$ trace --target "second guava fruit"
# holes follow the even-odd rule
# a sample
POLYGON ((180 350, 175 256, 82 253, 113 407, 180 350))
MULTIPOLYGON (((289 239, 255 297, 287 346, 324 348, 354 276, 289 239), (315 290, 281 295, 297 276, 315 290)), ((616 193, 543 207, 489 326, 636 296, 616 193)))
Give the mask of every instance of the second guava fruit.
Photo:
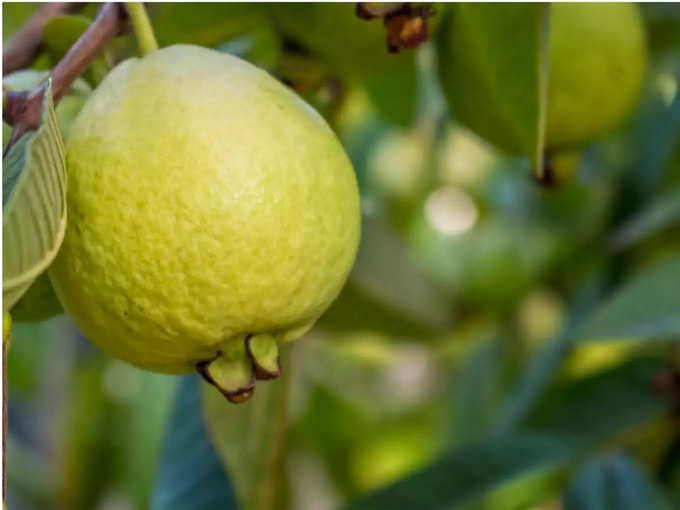
POLYGON ((77 116, 66 147, 69 222, 61 250, 48 271, 58 297, 88 338, 113 355, 145 369, 173 373, 198 370, 232 401, 242 401, 252 394, 255 378, 269 378, 278 375, 277 345, 304 333, 334 300, 346 280, 357 251, 360 229, 359 195, 353 168, 338 139, 319 115, 290 90, 259 68, 227 54, 191 45, 176 45, 121 63, 104 79, 77 116))
MULTIPOLYGON (((550 7, 549 68, 545 148, 551 152, 580 147, 608 133, 621 124, 632 110, 639 98, 646 60, 644 25, 638 6, 630 3, 552 3, 550 7)), ((494 89, 486 84, 488 77, 483 70, 483 53, 471 59, 466 57, 474 46, 460 25, 463 21, 454 10, 438 41, 439 62, 442 87, 448 103, 456 120, 470 128, 483 138, 502 149, 511 153, 521 152, 520 144, 513 132, 513 120, 507 118, 493 97, 486 97, 481 91, 494 89), (463 80, 474 84, 474 93, 462 94, 463 80)), ((513 40, 508 40, 509 52, 513 40)), ((461 9, 469 8, 462 4, 461 9)))

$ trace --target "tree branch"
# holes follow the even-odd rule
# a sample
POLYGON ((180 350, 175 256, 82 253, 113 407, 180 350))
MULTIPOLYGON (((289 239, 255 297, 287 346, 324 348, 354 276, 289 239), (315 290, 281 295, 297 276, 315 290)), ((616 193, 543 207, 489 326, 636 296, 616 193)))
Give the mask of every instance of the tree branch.
POLYGON ((48 21, 55 16, 75 12, 82 8, 84 4, 80 3, 54 2, 46 2, 40 8, 11 39, 3 51, 3 72, 7 74, 30 65, 39 54, 42 48, 43 40, 43 30, 48 21))
MULTIPOLYGON (((53 96, 55 105, 68 90, 73 81, 79 76, 98 54, 114 37, 128 29, 127 16, 121 5, 116 3, 106 3, 100 9, 94 21, 69 50, 51 72, 53 96)), ((42 109, 42 104, 46 83, 30 91, 17 92, 9 91, 3 93, 3 120, 14 127, 11 137, 6 148, 5 153, 27 132, 38 128, 42 109)))

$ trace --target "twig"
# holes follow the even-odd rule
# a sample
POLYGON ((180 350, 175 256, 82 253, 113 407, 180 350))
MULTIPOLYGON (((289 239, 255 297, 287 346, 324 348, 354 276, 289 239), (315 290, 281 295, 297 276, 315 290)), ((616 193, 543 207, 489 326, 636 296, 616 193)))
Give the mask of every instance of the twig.
POLYGON ((43 30, 48 21, 53 17, 62 14, 75 12, 83 7, 83 3, 48 2, 43 4, 40 8, 11 39, 3 51, 3 73, 7 74, 30 65, 41 51, 43 42, 43 30))
MULTIPOLYGON (((53 96, 55 105, 68 90, 73 81, 77 78, 108 43, 127 28, 125 12, 119 4, 113 3, 106 3, 100 9, 94 21, 69 50, 51 72, 53 96)), ((45 87, 46 83, 30 91, 17 92, 9 91, 3 93, 3 119, 9 124, 14 126, 13 132, 5 150, 5 154, 27 131, 35 129, 39 126, 45 87)))

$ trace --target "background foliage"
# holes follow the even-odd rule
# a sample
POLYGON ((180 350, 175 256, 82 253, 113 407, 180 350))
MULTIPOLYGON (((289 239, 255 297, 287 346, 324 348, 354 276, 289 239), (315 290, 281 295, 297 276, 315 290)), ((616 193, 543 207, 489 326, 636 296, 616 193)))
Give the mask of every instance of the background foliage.
MULTIPOLYGON (((284 377, 260 386, 251 401, 235 407, 192 375, 178 378, 141 371, 108 357, 86 342, 65 315, 37 324, 15 324, 8 360, 8 509, 194 509, 231 508, 316 510, 344 506, 354 509, 434 508, 499 509, 667 509, 680 507, 679 357, 680 312, 680 7, 670 4, 641 4, 647 31, 648 61, 642 98, 631 120, 604 140, 587 146, 572 180, 555 190, 538 187, 530 178, 530 159, 502 154, 456 122, 455 112, 447 111, 437 79, 436 58, 432 43, 392 56, 385 51, 382 22, 357 20, 351 5, 153 4, 148 8, 160 45, 184 42, 210 46, 245 58, 290 84, 325 116, 342 140, 354 164, 361 190, 364 219, 361 253, 345 290, 317 326, 287 351, 284 377)), ((92 4, 76 15, 54 19, 45 31, 45 49, 33 67, 48 70, 95 16, 92 4)), ((89 68, 79 94, 88 94, 114 63, 136 53, 133 35, 119 38, 89 68)), ((3 41, 7 41, 36 8, 36 4, 3 3, 3 41)), ((505 93, 516 96, 525 81, 541 81, 517 64, 510 64, 505 93)), ((430 29, 435 38, 446 6, 439 5, 430 29)), ((489 44, 501 45, 513 34, 497 33, 489 44)), ((528 154, 537 145, 535 132, 527 135, 528 154)), ((517 113, 535 119, 534 104, 517 113)))

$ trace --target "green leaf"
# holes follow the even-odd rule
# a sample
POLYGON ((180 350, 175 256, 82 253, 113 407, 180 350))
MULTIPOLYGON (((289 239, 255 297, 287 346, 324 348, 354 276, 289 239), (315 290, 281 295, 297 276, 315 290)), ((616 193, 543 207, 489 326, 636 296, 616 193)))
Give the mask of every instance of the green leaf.
POLYGON ((48 21, 43 29, 43 41, 45 48, 52 58, 57 61, 66 53, 77 40, 89 27, 91 20, 85 16, 77 15, 60 15, 52 18, 48 21))
POLYGON ((389 332, 402 337, 411 335, 415 336, 444 331, 452 322, 452 312, 441 292, 428 282, 414 264, 404 242, 385 225, 375 220, 365 219, 362 228, 362 240, 356 262, 346 287, 336 301, 321 319, 320 324, 338 330, 366 329, 389 332))
POLYGON ((381 117, 388 122, 405 127, 412 125, 415 116, 416 104, 417 72, 414 60, 407 60, 394 67, 373 73, 365 76, 363 81, 372 103, 381 117))
POLYGON ((482 436, 495 422, 505 387, 503 377, 504 361, 507 357, 508 342, 506 338, 486 340, 479 344, 462 364, 457 369, 457 373, 451 393, 451 401, 453 417, 451 428, 456 444, 468 444, 482 436))
POLYGON ((285 507, 284 498, 285 486, 282 474, 285 467, 287 436, 287 429, 290 383, 290 363, 286 362, 284 366, 284 373, 276 380, 258 382, 256 390, 249 400, 237 405, 228 404, 222 395, 206 384, 203 391, 203 410, 206 421, 206 427, 219 455, 229 472, 234 487, 239 508, 248 509, 285 507))
POLYGON ((52 99, 51 82, 46 89, 43 102, 44 108, 41 125, 34 135, 27 135, 23 152, 11 150, 3 162, 3 186, 11 189, 6 202, 3 192, 3 304, 5 312, 10 309, 38 276, 46 269, 56 255, 62 241, 66 225, 66 178, 64 150, 52 99))
POLYGON ((590 461, 573 479, 567 489, 565 497, 565 510, 637 510, 641 509, 656 510, 672 510, 672 505, 665 495, 655 485, 643 471, 634 458, 622 453, 617 453, 598 457, 590 461))
POLYGON ((642 339, 662 339, 680 334, 680 299, 678 298, 680 286, 680 257, 676 257, 659 263, 641 273, 615 293, 613 297, 604 302, 575 334, 575 337, 581 341, 637 338, 642 339))
POLYGON ((375 510, 401 508, 417 508, 423 510, 447 508, 454 509, 471 502, 504 483, 540 470, 551 470, 561 467, 571 456, 570 445, 560 439, 546 436, 528 435, 524 436, 509 436, 486 441, 457 450, 425 469, 393 485, 378 491, 348 506, 352 510, 375 510))
POLYGON ((505 434, 517 427, 533 409, 554 377, 556 372, 571 348, 572 338, 571 334, 573 329, 599 300, 604 286, 604 279, 601 272, 596 272, 585 284, 575 297, 568 322, 563 331, 531 357, 522 371, 517 385, 501 412, 495 428, 495 434, 505 434))
POLYGON ((653 390, 653 381, 664 366, 663 361, 643 359, 631 362, 604 373, 562 386, 546 397, 543 403, 518 434, 498 436, 452 452, 431 466, 384 489, 380 490, 349 506, 353 510, 369 509, 416 508, 423 510, 446 508, 457 508, 474 500, 508 482, 542 470, 547 471, 560 469, 577 460, 605 441, 653 419, 672 408, 672 402, 653 390))
POLYGON ((622 225, 610 239, 611 246, 617 250, 624 249, 649 238, 667 229, 680 224, 680 189, 676 188, 662 196, 655 198, 649 206, 622 225))
POLYGON ((216 509, 227 510, 236 508, 233 492, 226 473, 211 441, 208 436, 202 413, 201 382, 197 375, 183 376, 179 386, 162 450, 158 473, 150 506, 151 510, 209 510, 216 509))
POLYGON ((262 8, 258 5, 253 3, 203 3, 199 4, 179 3, 159 3, 149 5, 149 12, 158 42, 161 47, 181 43, 194 44, 204 46, 215 46, 241 36, 250 31, 262 27, 268 23, 262 12, 262 8))
POLYGON ((527 419, 521 430, 559 436, 586 451, 600 442, 629 431, 661 415, 672 407, 672 402, 666 396, 655 390, 654 380, 665 368, 663 360, 642 358, 630 361, 607 371, 559 386, 548 392, 534 411, 527 419))
POLYGON ((483 137, 507 151, 525 153, 536 168, 542 170, 549 62, 549 8, 547 4, 488 4, 458 3, 451 6, 450 15, 441 31, 439 39, 439 69, 445 95, 455 117, 483 137))

